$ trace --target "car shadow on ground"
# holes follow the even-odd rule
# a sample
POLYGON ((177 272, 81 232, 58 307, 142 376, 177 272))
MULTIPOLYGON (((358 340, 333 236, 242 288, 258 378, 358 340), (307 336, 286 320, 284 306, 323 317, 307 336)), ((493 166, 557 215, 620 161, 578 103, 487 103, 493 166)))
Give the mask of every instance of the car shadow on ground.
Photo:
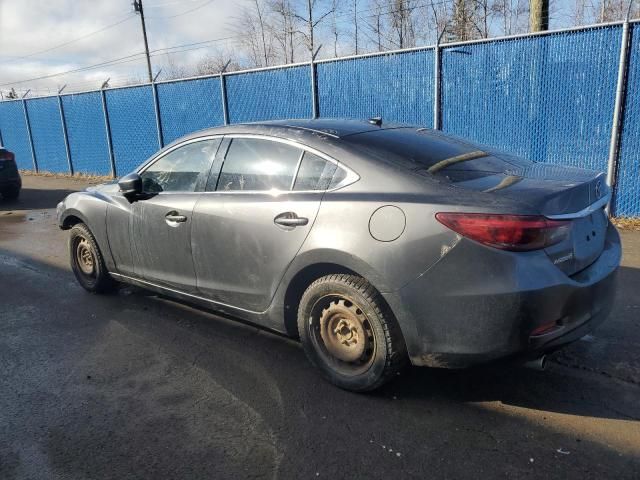
POLYGON ((39 210, 53 208, 69 194, 76 190, 62 189, 42 189, 22 188, 20 195, 17 199, 10 199, 0 198, 0 212, 6 211, 39 210))
MULTIPOLYGON (((369 394, 380 398, 397 397, 461 403, 498 401, 504 404, 536 410, 582 416, 624 420, 640 420, 640 405, 626 405, 616 392, 622 382, 637 389, 640 384, 619 378, 606 371, 607 358, 597 359, 603 371, 591 371, 587 366, 594 361, 590 356, 604 353, 596 341, 583 344, 579 341, 549 356, 548 366, 543 372, 512 363, 498 363, 461 370, 409 367, 396 379, 379 390, 369 394), (567 368, 562 358, 568 350, 577 364, 567 368), (614 399, 621 402, 614 410, 609 404, 614 399), (595 345, 595 351, 590 350, 588 345, 595 345)), ((161 304, 164 311, 181 318, 180 323, 187 322, 190 328, 203 335, 211 335, 213 342, 222 332, 225 337, 237 335, 243 357, 259 351, 265 337, 270 337, 276 350, 278 341, 282 341, 282 349, 287 349, 285 343, 298 342, 281 334, 268 331, 226 315, 192 308, 188 305, 136 287, 123 286, 121 292, 148 305, 161 304), (244 328, 255 329, 264 334, 245 336, 244 328), (181 313, 185 307, 189 313, 189 320, 181 313)), ((620 276, 627 285, 640 285, 640 269, 621 267, 620 276)), ((291 378, 287 376, 281 379, 283 384, 290 384, 291 378)), ((599 328, 607 328, 606 323, 599 328)))
MULTIPOLYGON (((358 394, 342 391, 324 381, 306 359, 297 341, 126 285, 111 295, 89 295, 77 285, 70 271, 1 248, 0 259, 7 259, 3 275, 13 279, 4 306, 7 345, 4 361, 8 392, 20 391, 19 397, 7 403, 11 408, 8 419, 19 423, 32 416, 39 433, 45 427, 44 448, 53 463, 66 471, 129 472, 159 467, 171 472, 178 466, 200 465, 212 458, 212 470, 251 444, 250 452, 227 470, 228 477, 242 478, 247 464, 285 479, 313 477, 319 471, 329 478, 346 478, 341 457, 358 459, 350 463, 349 478, 371 476, 371 465, 377 466, 373 477, 386 478, 393 476, 423 478, 428 471, 449 478, 477 478, 478 466, 489 479, 509 471, 516 478, 544 470, 566 479, 568 472, 594 472, 594 479, 606 469, 631 478, 638 452, 637 434, 631 433, 638 421, 637 388, 601 374, 553 365, 545 373, 509 366, 457 371, 411 368, 376 393, 358 394), (102 449, 100 455, 76 455, 79 445, 102 449), (145 455, 131 455, 143 448, 145 455)), ((621 274, 627 283, 640 281, 639 269, 623 268, 621 274)), ((609 330, 614 339, 624 335, 624 325, 609 330)), ((13 458, 19 459, 25 441, 15 443, 13 458)), ((588 365, 594 352, 587 350, 583 362, 588 365)))

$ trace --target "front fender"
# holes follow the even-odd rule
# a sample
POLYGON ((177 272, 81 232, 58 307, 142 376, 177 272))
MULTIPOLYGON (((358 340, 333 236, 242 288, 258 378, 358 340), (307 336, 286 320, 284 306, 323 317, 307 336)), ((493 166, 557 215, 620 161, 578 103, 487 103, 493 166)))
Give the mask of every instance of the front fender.
POLYGON ((93 234, 99 247, 108 270, 113 271, 114 264, 109 245, 106 227, 106 219, 107 203, 103 195, 97 195, 93 192, 74 192, 66 197, 57 207, 57 214, 58 226, 62 229, 69 229, 79 221, 85 224, 93 234))

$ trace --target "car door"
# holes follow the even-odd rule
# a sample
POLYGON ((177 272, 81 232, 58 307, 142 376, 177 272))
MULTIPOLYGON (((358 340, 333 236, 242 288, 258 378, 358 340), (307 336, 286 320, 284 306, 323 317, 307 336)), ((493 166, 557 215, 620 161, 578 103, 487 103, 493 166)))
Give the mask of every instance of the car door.
POLYGON ((153 283, 187 292, 193 292, 196 288, 196 278, 193 264, 191 246, 192 213, 195 205, 204 187, 221 138, 217 137, 192 140, 180 144, 164 153, 139 171, 143 184, 144 198, 136 201, 131 205, 130 225, 134 270, 136 276, 153 283))
POLYGON ((221 170, 217 177, 212 173, 207 189, 197 203, 193 215, 192 247, 199 294, 217 302, 252 311, 266 310, 287 267, 301 247, 313 224, 324 192, 338 165, 287 141, 255 137, 237 136, 230 139, 226 137, 219 154, 222 158, 221 170))

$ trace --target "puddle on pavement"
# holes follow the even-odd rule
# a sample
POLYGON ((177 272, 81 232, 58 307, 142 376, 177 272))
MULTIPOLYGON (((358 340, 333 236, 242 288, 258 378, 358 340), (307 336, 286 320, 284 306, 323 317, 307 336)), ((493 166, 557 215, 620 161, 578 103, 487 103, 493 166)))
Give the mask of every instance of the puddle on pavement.
POLYGON ((2 212, 0 215, 0 240, 11 238, 16 236, 14 225, 23 223, 27 221, 27 215, 23 213, 7 212, 2 212))
POLYGON ((46 211, 38 212, 30 212, 26 213, 18 211, 9 211, 7 212, 0 212, 0 240, 14 238, 18 235, 17 226, 26 223, 43 221, 51 218, 52 214, 46 211))

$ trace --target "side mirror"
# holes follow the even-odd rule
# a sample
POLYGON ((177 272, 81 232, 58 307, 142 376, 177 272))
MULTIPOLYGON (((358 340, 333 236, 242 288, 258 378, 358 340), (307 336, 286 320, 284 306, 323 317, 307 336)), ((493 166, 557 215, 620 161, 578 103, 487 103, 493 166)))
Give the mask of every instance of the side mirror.
POLYGON ((122 194, 126 197, 131 199, 141 195, 143 190, 142 185, 142 179, 139 174, 134 172, 127 175, 121 178, 118 182, 119 187, 122 194))

